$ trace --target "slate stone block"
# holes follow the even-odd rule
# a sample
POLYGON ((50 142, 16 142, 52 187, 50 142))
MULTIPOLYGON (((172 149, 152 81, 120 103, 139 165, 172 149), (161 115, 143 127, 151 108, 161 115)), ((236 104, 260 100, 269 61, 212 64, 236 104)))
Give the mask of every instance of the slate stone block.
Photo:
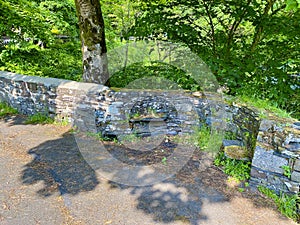
POLYGON ((299 171, 300 173, 300 160, 296 160, 294 165, 294 169, 295 171, 299 171))
POLYGON ((267 150, 259 146, 257 146, 255 150, 255 153, 252 161, 252 165, 263 170, 277 173, 282 174, 283 174, 283 169, 280 167, 284 166, 288 166, 288 160, 285 158, 275 155, 274 156, 274 151, 270 150, 267 150))
POLYGON ((267 179, 267 176, 265 172, 264 174, 264 172, 257 169, 253 167, 251 169, 251 177, 256 178, 263 179, 267 179))
POLYGON ((293 173, 292 171, 291 179, 292 181, 299 182, 300 184, 300 172, 294 171, 293 173))

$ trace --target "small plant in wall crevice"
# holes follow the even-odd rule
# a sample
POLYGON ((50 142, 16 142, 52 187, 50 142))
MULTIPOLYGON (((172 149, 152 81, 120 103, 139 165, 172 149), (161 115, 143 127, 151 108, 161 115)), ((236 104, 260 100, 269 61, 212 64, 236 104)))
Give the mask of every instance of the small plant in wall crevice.
POLYGON ((290 166, 285 165, 280 167, 283 169, 283 175, 290 179, 291 177, 292 170, 290 166))

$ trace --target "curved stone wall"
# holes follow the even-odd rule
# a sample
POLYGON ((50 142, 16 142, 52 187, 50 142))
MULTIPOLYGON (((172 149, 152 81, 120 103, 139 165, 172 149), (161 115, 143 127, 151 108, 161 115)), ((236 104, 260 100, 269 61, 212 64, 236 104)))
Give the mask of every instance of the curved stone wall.
POLYGON ((20 75, 12 73, 0 71, 0 100, 7 102, 12 106, 18 109, 20 113, 28 115, 39 113, 45 114, 58 119, 67 119, 82 131, 99 132, 104 136, 113 137, 134 129, 141 135, 149 135, 149 123, 152 123, 151 134, 159 134, 163 131, 166 135, 175 135, 194 132, 196 128, 205 124, 215 129, 223 130, 225 134, 223 145, 224 151, 230 156, 228 149, 241 149, 246 152, 243 159, 252 161, 252 167, 250 185, 263 185, 277 191, 294 192, 299 192, 300 176, 300 123, 292 120, 283 120, 276 118, 261 119, 255 109, 251 109, 243 106, 227 104, 219 94, 207 93, 203 94, 174 91, 126 90, 119 90, 115 91, 101 85, 64 80, 20 75))

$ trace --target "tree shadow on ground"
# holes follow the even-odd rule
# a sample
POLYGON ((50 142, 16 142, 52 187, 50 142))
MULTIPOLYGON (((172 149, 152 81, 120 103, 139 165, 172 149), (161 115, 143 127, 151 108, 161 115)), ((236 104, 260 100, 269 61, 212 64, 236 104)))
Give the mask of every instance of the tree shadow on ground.
POLYGON ((145 213, 151 215, 155 222, 162 222, 167 224, 171 224, 176 221, 186 222, 187 224, 196 225, 202 222, 201 221, 209 219, 202 211, 203 205, 203 201, 207 200, 211 203, 225 202, 229 200, 218 191, 207 190, 202 186, 193 187, 179 182, 171 178, 167 180, 154 185, 142 187, 137 187, 121 186, 112 182, 112 189, 117 187, 123 189, 130 189, 130 193, 135 196, 139 196, 137 198, 138 203, 136 207, 145 213))
POLYGON ((69 133, 65 133, 62 138, 47 141, 27 152, 35 158, 32 161, 26 165, 22 175, 23 184, 34 184, 40 181, 43 181, 45 187, 37 192, 39 194, 45 197, 49 196, 58 191, 61 195, 70 194, 74 195, 83 192, 91 191, 100 183, 97 179, 95 171, 89 166, 83 158, 77 146, 74 136, 69 133))
MULTIPOLYGON (((204 203, 225 203, 230 201, 231 197, 235 195, 232 190, 224 191, 224 186, 226 189, 226 175, 219 171, 212 165, 205 165, 205 154, 194 154, 189 161, 182 168, 178 173, 171 176, 167 179, 151 185, 143 186, 134 186, 121 184, 117 182, 108 181, 111 189, 116 189, 121 192, 127 190, 135 199, 137 209, 150 216, 157 223, 173 224, 177 222, 183 222, 187 224, 196 225, 201 223, 201 221, 209 220, 208 216, 203 211, 204 203)), ((93 191, 100 183, 97 178, 98 175, 102 175, 97 168, 90 166, 83 156, 77 145, 74 135, 70 133, 65 133, 62 138, 54 140, 47 141, 32 149, 27 152, 35 158, 24 167, 22 178, 24 184, 34 184, 40 181, 44 181, 44 187, 38 191, 39 195, 46 197, 58 192, 62 195, 67 194, 75 195, 81 192, 86 192, 93 191)), ((245 198, 250 198, 254 205, 260 207, 273 207, 272 205, 268 206, 262 204, 261 198, 255 196, 254 198, 246 195, 245 198)), ((131 179, 137 179, 141 180, 149 178, 149 174, 143 176, 138 172, 129 175, 131 179)), ((116 177, 121 176, 117 169, 110 167, 105 169, 116 177)), ((84 144, 91 143, 89 137, 84 144)), ((109 197, 109 191, 102 196, 109 197)))
MULTIPOLYGON (((142 211, 147 214, 150 214, 155 222, 162 222, 167 224, 171 224, 179 221, 193 225, 201 224, 201 221, 209 220, 211 215, 206 215, 203 211, 204 204, 221 204, 229 202, 236 197, 244 198, 250 200, 256 208, 266 208, 275 209, 273 202, 265 198, 257 192, 253 192, 250 187, 248 188, 242 187, 246 191, 241 193, 238 187, 229 187, 227 181, 227 176, 221 171, 213 165, 213 157, 207 153, 197 150, 187 163, 182 168, 178 173, 161 182, 152 185, 144 186, 137 186, 133 187, 129 185, 125 185, 110 181, 111 189, 129 190, 132 195, 137 196, 137 209, 142 211)), ((133 175, 131 173, 131 178, 141 180, 141 174, 137 173, 133 175)), ((149 173, 144 177, 148 180, 149 173)), ((115 177, 119 176, 116 172, 115 177)))
MULTIPOLYGON (((167 224, 171 224, 175 222, 183 222, 187 224, 196 225, 207 219, 207 216, 202 211, 204 201, 208 201, 210 203, 217 203, 228 202, 229 200, 223 193, 210 187, 205 185, 201 180, 201 178, 195 176, 194 172, 199 169, 199 164, 197 160, 191 159, 178 173, 161 182, 152 185, 144 186, 136 186, 134 187, 117 183, 112 181, 109 182, 112 189, 129 190, 131 194, 137 197, 137 209, 142 211, 147 214, 151 215, 155 222, 162 222, 167 224)), ((141 176, 137 173, 135 178, 141 180, 141 176)), ((144 179, 148 179, 149 175, 148 173, 144 179)))
POLYGON ((25 124, 25 123, 27 116, 21 115, 9 115, 7 116, 6 116, 2 118, 0 118, 2 120, 7 124, 9 125, 7 126, 21 125, 25 124))

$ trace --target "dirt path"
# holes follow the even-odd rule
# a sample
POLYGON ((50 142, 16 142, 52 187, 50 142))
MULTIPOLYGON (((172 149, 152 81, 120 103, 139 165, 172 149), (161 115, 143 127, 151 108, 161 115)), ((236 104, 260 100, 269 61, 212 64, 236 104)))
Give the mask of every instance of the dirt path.
POLYGON ((283 217, 274 209, 274 205, 268 200, 259 195, 248 190, 243 193, 238 192, 236 188, 231 188, 227 182, 226 176, 213 166, 210 157, 204 153, 195 154, 190 162, 175 176, 157 184, 144 187, 131 187, 111 182, 103 178, 86 163, 77 146, 74 136, 69 131, 70 127, 63 127, 55 125, 23 125, 21 116, 0 120, 0 224, 29 224, 92 224, 116 225, 189 224, 193 225, 202 224, 253 224, 272 225, 276 224, 289 225, 297 224, 283 217))

